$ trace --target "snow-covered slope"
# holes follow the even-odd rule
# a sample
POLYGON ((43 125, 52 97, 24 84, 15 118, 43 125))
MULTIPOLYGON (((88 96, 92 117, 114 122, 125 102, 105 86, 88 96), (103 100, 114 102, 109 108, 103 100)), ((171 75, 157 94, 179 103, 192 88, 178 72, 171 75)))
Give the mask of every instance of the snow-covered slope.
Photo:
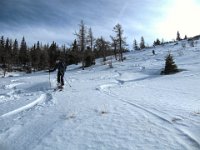
POLYGON ((200 41, 195 42, 195 47, 191 47, 185 40, 175 45, 173 43, 145 50, 141 52, 130 52, 125 55, 126 59, 124 62, 117 62, 113 61, 113 68, 101 64, 100 59, 96 65, 81 71, 78 66, 69 66, 66 72, 65 79, 65 86, 64 91, 60 91, 53 92, 53 89, 56 85, 56 72, 50 75, 50 83, 48 73, 41 72, 27 75, 19 75, 11 77, 0 78, 0 150, 117 150, 135 150, 139 149, 152 150, 156 149, 177 150, 196 150, 200 149, 200 77, 200 41), (165 57, 169 51, 173 54, 177 67, 184 71, 171 75, 159 75, 165 63, 165 57), (186 47, 183 49, 182 42, 186 42, 186 47), (151 55, 154 48, 156 55, 151 55), (73 86, 69 87, 68 82, 73 86))

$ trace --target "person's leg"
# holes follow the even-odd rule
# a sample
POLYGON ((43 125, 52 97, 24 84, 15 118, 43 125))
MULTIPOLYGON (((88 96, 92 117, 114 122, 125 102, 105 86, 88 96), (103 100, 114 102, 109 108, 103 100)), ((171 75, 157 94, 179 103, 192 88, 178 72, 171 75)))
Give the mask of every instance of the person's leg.
POLYGON ((63 87, 64 83, 64 74, 62 74, 61 77, 61 84, 63 87))
POLYGON ((59 72, 57 74, 57 83, 60 84, 60 76, 61 76, 59 72))

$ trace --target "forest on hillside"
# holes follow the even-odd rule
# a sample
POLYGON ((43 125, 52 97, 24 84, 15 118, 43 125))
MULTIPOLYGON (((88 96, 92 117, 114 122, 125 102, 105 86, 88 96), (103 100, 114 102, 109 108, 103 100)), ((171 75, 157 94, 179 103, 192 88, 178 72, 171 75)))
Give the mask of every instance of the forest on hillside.
MULTIPOLYGON (((28 46, 24 36, 20 42, 16 39, 5 38, 4 36, 1 36, 0 41, 0 66, 4 71, 4 75, 8 70, 8 72, 13 71, 24 71, 28 73, 35 71, 47 70, 53 68, 55 65, 56 60, 61 59, 65 62, 66 66, 68 65, 75 64, 82 62, 82 68, 90 66, 95 64, 95 59, 99 58, 103 58, 102 61, 106 63, 107 57, 112 55, 116 60, 122 61, 124 60, 123 53, 129 51, 127 47, 126 38, 124 35, 124 31, 120 23, 113 27, 113 31, 116 36, 110 36, 110 42, 103 37, 96 38, 94 37, 92 29, 87 27, 83 21, 80 21, 78 32, 74 32, 77 38, 72 42, 70 47, 66 47, 65 45, 60 46, 54 41, 50 44, 42 44, 42 42, 38 41, 32 46, 28 46)), ((148 46, 145 45, 145 41, 143 35, 139 44, 137 42, 134 38, 133 43, 133 50, 141 50, 148 46)), ((161 45, 165 44, 164 40, 160 41, 161 40, 157 39, 151 44, 154 46, 161 45)), ((178 41, 182 40, 178 31, 176 39, 178 41)), ((187 39, 187 36, 185 35, 184 39, 187 39)))

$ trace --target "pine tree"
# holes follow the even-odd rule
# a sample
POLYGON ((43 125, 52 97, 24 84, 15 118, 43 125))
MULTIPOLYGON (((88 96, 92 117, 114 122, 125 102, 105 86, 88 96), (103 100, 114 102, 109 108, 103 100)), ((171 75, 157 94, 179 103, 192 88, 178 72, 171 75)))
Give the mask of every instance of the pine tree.
POLYGON ((55 63, 58 58, 57 48, 57 44, 53 41, 48 50, 49 63, 49 67, 52 68, 55 66, 55 63))
POLYGON ((41 50, 39 40, 36 45, 35 43, 31 50, 31 57, 32 67, 35 69, 33 70, 38 70, 39 67, 40 57, 41 50))
POLYGON ((27 50, 27 47, 26 42, 24 37, 23 36, 21 43, 19 53, 19 60, 20 64, 24 66, 25 67, 27 65, 29 58, 27 50))
POLYGON ((185 35, 184 40, 187 40, 187 38, 188 40, 187 35, 185 35))
POLYGON ((44 45, 41 49, 39 63, 39 70, 49 69, 49 61, 48 52, 49 46, 48 45, 44 45))
POLYGON ((173 58, 174 57, 170 54, 168 54, 165 60, 166 61, 165 64, 164 74, 170 74, 178 72, 178 70, 177 66, 174 61, 173 58))
POLYGON ((72 51, 77 52, 78 52, 78 47, 76 39, 75 39, 72 45, 72 51))
POLYGON ((139 49, 136 39, 134 39, 133 46, 134 51, 135 50, 139 50, 139 49))
POLYGON ((15 39, 13 45, 12 54, 13 62, 16 66, 19 62, 18 60, 19 50, 18 43, 17 39, 15 39))
POLYGON ((1 36, 1 38, 0 43, 1 47, 5 47, 5 43, 4 36, 1 36))
POLYGON ((178 30, 177 33, 177 35, 176 40, 179 41, 181 40, 180 34, 178 30))
POLYGON ((157 38, 155 42, 154 40, 154 46, 160 45, 161 43, 159 39, 157 38))
POLYGON ((5 65, 5 43, 4 36, 1 36, 0 43, 0 63, 4 65, 5 65))
POLYGON ((145 47, 145 42, 143 37, 142 35, 140 45, 140 49, 144 49, 145 47))
POLYGON ((69 52, 68 57, 68 64, 76 64, 77 66, 78 62, 80 62, 81 58, 78 46, 77 41, 76 39, 75 39, 72 45, 71 51, 69 52))
POLYGON ((84 59, 85 63, 85 67, 88 67, 95 64, 95 59, 94 52, 90 50, 92 49, 88 46, 86 51, 85 52, 85 61, 84 59))
POLYGON ((9 72, 11 69, 12 59, 11 55, 12 57, 12 39, 11 41, 8 37, 6 40, 5 49, 5 53, 4 57, 5 59, 5 63, 9 72))

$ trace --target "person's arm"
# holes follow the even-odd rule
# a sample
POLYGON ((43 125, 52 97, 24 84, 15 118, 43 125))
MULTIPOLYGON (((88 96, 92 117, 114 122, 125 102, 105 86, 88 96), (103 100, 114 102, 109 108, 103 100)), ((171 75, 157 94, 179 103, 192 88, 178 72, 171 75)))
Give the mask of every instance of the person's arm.
POLYGON ((58 64, 57 63, 53 69, 49 69, 49 72, 53 72, 58 68, 58 64))

